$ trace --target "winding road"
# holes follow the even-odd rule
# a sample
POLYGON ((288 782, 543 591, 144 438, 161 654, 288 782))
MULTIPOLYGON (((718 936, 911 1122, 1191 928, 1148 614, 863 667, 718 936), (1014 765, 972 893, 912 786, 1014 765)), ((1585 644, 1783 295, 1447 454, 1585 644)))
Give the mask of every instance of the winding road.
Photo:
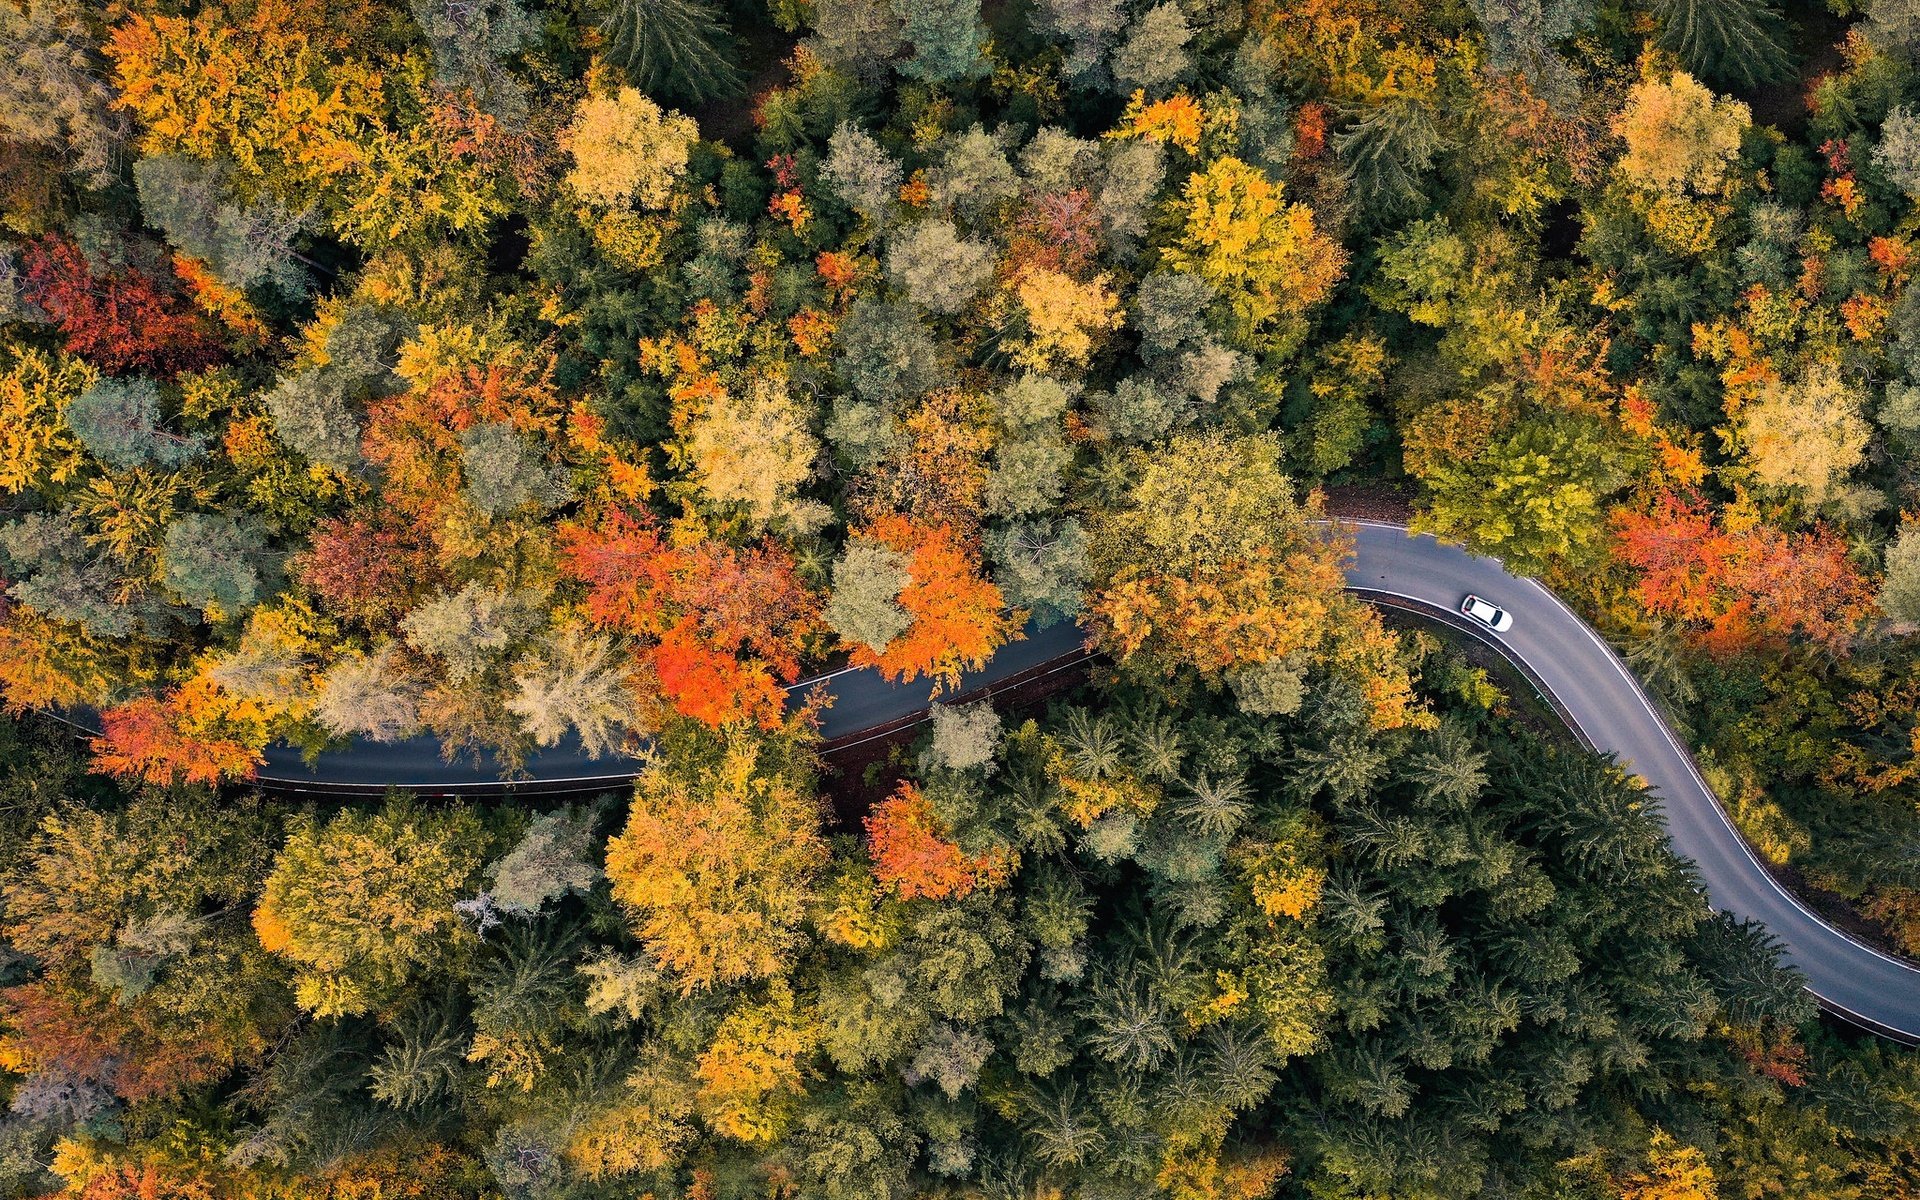
MULTIPOLYGON (((1621 660, 1595 632, 1540 583, 1509 574, 1500 563, 1385 523, 1341 522, 1354 538, 1356 554, 1347 571, 1347 586, 1360 595, 1444 621, 1493 646, 1525 674, 1582 740, 1642 777, 1662 801, 1674 850, 1692 861, 1713 905, 1765 925, 1781 942, 1822 1007, 1863 1029, 1920 1046, 1920 971, 1857 942, 1816 916, 1775 881, 1746 844, 1662 717, 1621 660), (1458 604, 1471 591, 1512 612, 1515 625, 1503 636, 1476 629, 1457 615, 1458 604)), ((296 751, 276 747, 259 773, 260 783, 287 791, 364 793, 396 786, 433 794, 496 792, 504 787, 497 763, 445 762, 431 738, 382 745, 363 744, 304 763, 296 751)), ((922 685, 891 685, 869 670, 843 670, 802 682, 794 692, 824 684, 834 699, 824 718, 823 736, 837 740, 908 721, 928 706, 922 685)), ((1084 655, 1081 632, 1059 624, 1005 647, 984 669, 963 679, 962 693, 991 688, 1070 665, 1084 655)), ((640 767, 634 759, 589 759, 577 744, 563 743, 528 762, 519 790, 580 790, 630 779, 640 767)))

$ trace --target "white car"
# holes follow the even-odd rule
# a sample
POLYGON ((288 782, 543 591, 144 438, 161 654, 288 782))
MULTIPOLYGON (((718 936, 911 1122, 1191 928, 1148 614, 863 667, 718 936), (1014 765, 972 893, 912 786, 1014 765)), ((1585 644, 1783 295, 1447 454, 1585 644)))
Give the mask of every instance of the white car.
POLYGON ((1513 621, 1512 615, 1476 595, 1468 594, 1461 605, 1461 610, 1463 614, 1483 624, 1496 633, 1504 633, 1512 627, 1513 621))

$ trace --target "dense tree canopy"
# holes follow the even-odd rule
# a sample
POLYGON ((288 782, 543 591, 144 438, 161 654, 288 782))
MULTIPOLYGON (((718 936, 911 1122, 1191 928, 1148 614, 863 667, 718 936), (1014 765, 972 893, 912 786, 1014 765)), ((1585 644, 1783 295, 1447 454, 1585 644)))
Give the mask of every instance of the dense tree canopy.
POLYGON ((1756 852, 1814 904, 1891 952, 1920 953, 1920 292, 1920 7, 1908 0, 1630 2, 746 0, 17 0, 0 8, 0 1194, 207 1200, 1041 1197, 1118 1200, 1764 1197, 1901 1200, 1917 1175, 1914 1058, 1815 1023, 1764 933, 1706 913, 1635 781, 1561 743, 1509 682, 1343 593, 1341 515, 1393 516, 1540 578, 1624 651, 1756 852), (554 747, 641 762, 626 795, 300 802, 248 790, 269 746, 348 753, 417 736, 514 777, 554 747), (822 748, 807 677, 868 670, 932 700, 928 727, 822 748), (1041 665, 992 705, 956 691, 1029 627, 1080 626, 1095 657, 1041 665), (49 732, 35 708, 89 724, 80 743, 49 732))

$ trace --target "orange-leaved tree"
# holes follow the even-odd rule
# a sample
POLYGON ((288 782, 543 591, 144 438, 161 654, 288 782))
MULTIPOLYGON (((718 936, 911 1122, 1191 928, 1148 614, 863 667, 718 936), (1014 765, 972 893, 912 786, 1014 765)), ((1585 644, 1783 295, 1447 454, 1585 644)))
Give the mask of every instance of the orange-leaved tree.
POLYGON ((955 686, 964 670, 979 668, 1013 634, 1014 626, 999 589, 983 575, 976 550, 945 523, 929 524, 891 513, 856 531, 835 574, 835 593, 826 617, 848 646, 854 665, 875 667, 890 680, 903 681, 927 676, 955 686))
POLYGON ((1618 510, 1613 516, 1615 558, 1638 571, 1635 593, 1649 611, 1700 628, 1708 645, 1721 650, 1741 649, 1763 640, 1798 636, 1843 651, 1873 604, 1871 584, 1848 559, 1845 541, 1824 528, 1793 534, 1759 522, 1741 506, 1716 517, 1699 496, 1665 492, 1644 510, 1618 510))
POLYGON ((641 656, 675 710, 713 727, 748 720, 770 729, 780 722, 785 695, 780 685, 798 679, 802 646, 819 628, 819 601, 800 581, 789 553, 771 539, 745 549, 706 538, 669 539, 652 520, 611 507, 594 524, 568 523, 560 531, 563 570, 588 585, 585 610, 595 625, 642 639, 641 656))
POLYGON ((175 692, 161 698, 140 697, 109 708, 102 713, 102 735, 90 741, 95 769, 118 777, 165 785, 180 782, 214 784, 230 778, 250 776, 261 759, 257 747, 227 736, 194 730, 192 717, 175 692))
POLYGON ((369 405, 364 452, 383 469, 382 496, 392 511, 435 531, 461 505, 462 483, 474 483, 462 466, 469 439, 485 430, 508 431, 544 460, 558 451, 566 406, 551 380, 552 358, 464 326, 448 325, 426 328, 402 348, 398 373, 412 385, 408 390, 369 405))
POLYGON ((1006 851, 971 856, 951 840, 926 796, 911 781, 902 783, 893 795, 876 805, 864 821, 875 876, 882 885, 896 892, 903 899, 958 899, 983 886, 994 887, 1006 880, 1012 864, 1006 851))

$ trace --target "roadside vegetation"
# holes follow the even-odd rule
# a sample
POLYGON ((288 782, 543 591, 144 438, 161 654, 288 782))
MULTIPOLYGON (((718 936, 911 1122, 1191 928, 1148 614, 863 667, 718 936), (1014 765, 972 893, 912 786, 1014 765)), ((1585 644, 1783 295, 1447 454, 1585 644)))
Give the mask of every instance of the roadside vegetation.
POLYGON ((1918 1186, 1916 1059, 1818 1025, 1765 935, 1704 912, 1644 797, 1614 769, 1528 734, 1487 676, 1345 594, 1322 484, 1407 496, 1415 525, 1539 575, 1624 649, 1759 852, 1920 956, 1920 290, 1920 8, 1895 0, 1784 12, 1762 1, 912 0, 5 0, 0 29, 0 693, 10 714, 0 753, 0 1192, 115 1197, 1385 1197, 1910 1198, 1918 1186), (1033 621, 1079 623, 1103 658, 1083 690, 1016 713, 944 705, 862 814, 826 820, 816 731, 785 685, 844 661, 939 697, 1033 621), (566 803, 286 805, 248 785, 266 745, 332 749, 418 737, 515 768, 562 740, 653 755, 631 794, 566 803), (78 750, 30 712, 92 713, 102 734, 78 750))

